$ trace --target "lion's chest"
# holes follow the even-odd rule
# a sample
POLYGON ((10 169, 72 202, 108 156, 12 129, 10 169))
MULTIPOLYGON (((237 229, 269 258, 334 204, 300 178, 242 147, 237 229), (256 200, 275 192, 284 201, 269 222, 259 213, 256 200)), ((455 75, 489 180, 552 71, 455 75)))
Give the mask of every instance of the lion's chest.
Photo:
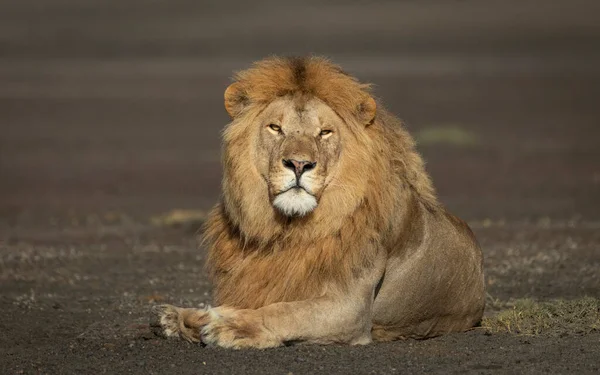
POLYGON ((334 255, 326 253, 322 247, 315 247, 293 248, 266 255, 257 253, 239 257, 231 267, 218 272, 215 278, 214 303, 221 305, 229 305, 241 308, 258 308, 273 303, 308 299, 321 295, 324 289, 331 280, 339 276, 341 261, 339 254, 334 255))

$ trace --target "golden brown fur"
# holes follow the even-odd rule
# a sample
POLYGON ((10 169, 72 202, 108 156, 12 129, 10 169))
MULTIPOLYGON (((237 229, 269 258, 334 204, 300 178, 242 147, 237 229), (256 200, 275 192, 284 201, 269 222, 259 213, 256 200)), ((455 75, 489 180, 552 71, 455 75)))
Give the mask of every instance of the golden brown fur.
POLYGON ((225 105, 233 120, 224 131, 224 173, 222 202, 214 208, 207 223, 204 240, 209 250, 208 266, 214 285, 214 303, 223 307, 207 311, 192 311, 166 306, 161 315, 166 334, 228 347, 271 347, 290 341, 367 343, 373 338, 383 340, 407 337, 428 337, 446 332, 467 329, 480 319, 483 309, 483 284, 480 249, 466 224, 447 213, 437 201, 432 185, 412 140, 400 122, 372 99, 369 85, 362 84, 325 59, 309 58, 269 58, 238 74, 225 95, 225 105), (301 215, 283 215, 273 201, 282 190, 278 178, 290 173, 278 161, 289 157, 315 160, 316 169, 298 177, 295 182, 308 181, 304 201, 315 200, 316 207, 301 215), (333 135, 312 138, 310 131, 318 132, 332 125, 333 135), (274 118, 284 130, 265 130, 264 125, 274 118), (324 318, 322 309, 340 313, 338 319, 324 318), (312 319, 310 327, 302 319, 312 319))

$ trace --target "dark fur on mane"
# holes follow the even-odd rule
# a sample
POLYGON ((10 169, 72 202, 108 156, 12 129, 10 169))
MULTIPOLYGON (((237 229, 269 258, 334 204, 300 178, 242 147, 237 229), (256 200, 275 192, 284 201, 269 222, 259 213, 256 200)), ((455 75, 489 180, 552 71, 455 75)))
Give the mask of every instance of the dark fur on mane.
POLYGON ((234 76, 234 80, 241 85, 242 90, 245 94, 245 99, 254 104, 266 104, 279 97, 298 93, 305 94, 319 98, 343 117, 348 116, 355 116, 361 109, 361 105, 365 99, 371 96, 370 85, 361 83, 355 78, 347 74, 338 66, 324 58, 312 56, 308 57, 274 57, 255 63, 253 67, 238 73, 234 76))

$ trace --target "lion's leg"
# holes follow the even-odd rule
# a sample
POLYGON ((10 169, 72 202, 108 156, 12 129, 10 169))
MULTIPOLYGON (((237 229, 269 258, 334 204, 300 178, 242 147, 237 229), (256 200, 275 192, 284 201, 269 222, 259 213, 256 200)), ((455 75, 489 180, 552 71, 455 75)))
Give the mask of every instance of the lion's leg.
POLYGON ((345 303, 340 300, 319 299, 313 300, 272 304, 259 309, 235 309, 227 307, 218 307, 209 310, 210 321, 201 330, 202 340, 205 344, 238 349, 250 347, 259 348, 277 347, 292 341, 306 341, 316 343, 340 342, 354 344, 365 344, 371 342, 370 329, 371 317, 369 307, 362 303, 345 303))
POLYGON ((377 261, 373 269, 367 271, 360 277, 353 281, 347 288, 331 287, 323 297, 303 301, 274 303, 258 309, 235 309, 223 306, 208 310, 209 321, 201 330, 202 341, 207 344, 239 349, 247 347, 262 348, 281 346, 287 342, 302 341, 317 343, 327 343, 336 342, 352 344, 366 344, 371 342, 372 308, 375 287, 382 275, 385 264, 385 257, 377 261))
POLYGON ((180 337, 190 342, 201 342, 200 329, 210 320, 206 309, 182 308, 170 305, 160 305, 155 308, 158 317, 160 326, 165 336, 170 337, 180 337))
POLYGON ((453 332, 462 332, 473 328, 477 322, 477 318, 472 315, 450 315, 448 316, 430 318, 408 326, 397 326, 389 325, 389 326, 374 324, 372 331, 372 337, 374 341, 390 341, 398 339, 406 339, 410 338, 417 339, 422 339, 434 337, 453 332))
POLYGON ((166 337, 180 337, 190 342, 203 342, 207 344, 237 349, 250 347, 257 348, 277 347, 291 341, 304 341, 320 343, 340 342, 354 344, 366 344, 371 342, 371 309, 372 293, 361 296, 340 298, 323 297, 319 299, 294 302, 276 303, 257 309, 238 309, 222 306, 206 310, 202 309, 182 308, 170 305, 161 305, 156 308, 160 327, 166 337))

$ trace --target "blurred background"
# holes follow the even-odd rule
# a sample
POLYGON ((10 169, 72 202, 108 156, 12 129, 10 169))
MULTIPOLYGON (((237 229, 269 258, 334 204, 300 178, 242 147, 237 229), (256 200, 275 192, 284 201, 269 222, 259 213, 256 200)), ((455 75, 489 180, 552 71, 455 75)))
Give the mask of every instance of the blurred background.
POLYGON ((94 0, 17 0, 0 2, 0 214, 3 224, 46 223, 50 218, 64 215, 115 212, 141 217, 178 208, 207 209, 217 201, 220 188, 220 132, 228 121, 222 97, 233 71, 247 68, 252 62, 272 54, 301 55, 312 53, 327 56, 363 81, 375 83, 377 97, 402 120, 417 139, 442 200, 458 215, 470 220, 600 219, 600 2, 596 0, 545 1, 514 0, 496 1, 312 1, 280 2, 161 0, 98 1, 94 0))
MULTIPOLYGON (((288 347, 276 352, 202 350, 178 341, 159 340, 148 328, 149 308, 157 302, 200 307, 210 302, 210 283, 203 273, 205 251, 198 250, 194 232, 220 194, 220 133, 229 120, 223 105, 223 93, 234 73, 269 55, 325 54, 362 81, 374 83, 377 97, 403 121, 417 141, 442 202, 471 225, 484 251, 487 292, 486 316, 514 307, 514 299, 562 299, 600 297, 600 0, 461 0, 363 1, 31 0, 0 0, 0 330, 0 373, 141 373, 172 373, 174 366, 213 373, 309 373, 392 373, 398 368, 414 373, 486 371, 513 368, 509 373, 598 373, 597 299, 589 300, 590 314, 575 312, 554 328, 555 338, 472 333, 431 340, 354 348, 288 347), (592 326, 584 320, 595 316, 592 326)), ((540 313, 542 323, 552 314, 540 313)))

